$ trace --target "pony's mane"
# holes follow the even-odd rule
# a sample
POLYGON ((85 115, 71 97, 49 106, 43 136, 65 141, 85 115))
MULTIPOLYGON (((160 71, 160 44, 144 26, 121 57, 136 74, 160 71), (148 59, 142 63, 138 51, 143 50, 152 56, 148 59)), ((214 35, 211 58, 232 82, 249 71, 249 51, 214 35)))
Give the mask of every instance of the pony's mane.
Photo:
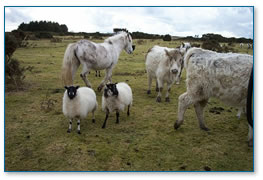
POLYGON ((118 39, 119 39, 119 37, 123 35, 127 35, 128 33, 124 31, 120 31, 118 32, 114 35, 110 37, 109 37, 103 41, 105 42, 109 42, 114 41, 118 39))

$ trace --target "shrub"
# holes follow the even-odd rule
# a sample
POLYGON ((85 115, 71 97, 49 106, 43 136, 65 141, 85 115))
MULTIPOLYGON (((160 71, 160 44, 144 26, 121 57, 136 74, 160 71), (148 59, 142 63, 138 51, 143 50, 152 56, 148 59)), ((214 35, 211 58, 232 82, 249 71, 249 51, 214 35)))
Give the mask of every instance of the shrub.
POLYGON ((172 37, 168 34, 163 37, 163 41, 171 41, 172 39, 172 37))
POLYGON ((205 40, 207 41, 203 42, 202 47, 204 49, 206 49, 218 52, 222 52, 222 49, 220 45, 217 41, 213 40, 205 40))
POLYGON ((21 67, 20 62, 16 59, 12 58, 12 56, 15 51, 19 46, 17 38, 11 33, 5 33, 5 82, 7 86, 6 87, 7 90, 12 90, 14 85, 16 90, 17 90, 21 89, 23 82, 23 81, 25 77, 24 72, 28 70, 31 71, 33 67, 31 66, 25 67, 21 67))
POLYGON ((39 32, 35 34, 36 37, 40 39, 49 39, 53 38, 53 35, 51 33, 47 32, 39 32))
POLYGON ((19 45, 15 36, 11 33, 5 33, 5 54, 6 58, 10 59, 13 54, 19 45))

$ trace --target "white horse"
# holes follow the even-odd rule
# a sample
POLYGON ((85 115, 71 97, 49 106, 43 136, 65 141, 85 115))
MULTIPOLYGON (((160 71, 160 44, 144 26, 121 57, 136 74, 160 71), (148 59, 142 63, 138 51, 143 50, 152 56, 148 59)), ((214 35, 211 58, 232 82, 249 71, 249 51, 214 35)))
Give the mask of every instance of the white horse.
POLYGON ((87 87, 92 87, 86 76, 91 69, 96 70, 101 70, 106 69, 106 72, 104 80, 101 83, 98 88, 99 92, 109 80, 111 82, 112 71, 116 64, 117 64, 120 53, 124 50, 129 54, 130 54, 134 51, 135 47, 132 43, 132 39, 131 34, 127 32, 121 31, 115 35, 106 39, 103 43, 95 43, 91 41, 87 40, 81 40, 75 43, 69 44, 65 52, 63 61, 62 70, 62 78, 65 86, 73 85, 74 76, 80 64, 84 65, 82 71, 80 75, 87 87))

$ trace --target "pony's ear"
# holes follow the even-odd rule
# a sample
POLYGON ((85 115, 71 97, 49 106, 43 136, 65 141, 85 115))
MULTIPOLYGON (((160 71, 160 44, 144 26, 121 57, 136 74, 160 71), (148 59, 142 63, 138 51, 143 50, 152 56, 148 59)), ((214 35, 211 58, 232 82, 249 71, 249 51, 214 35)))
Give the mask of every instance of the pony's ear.
POLYGON ((77 89, 81 86, 76 86, 76 90, 77 89))
POLYGON ((63 87, 66 89, 68 89, 68 87, 66 86, 63 87))
POLYGON ((171 55, 168 50, 165 49, 165 52, 166 54, 169 58, 170 60, 171 56, 171 55))

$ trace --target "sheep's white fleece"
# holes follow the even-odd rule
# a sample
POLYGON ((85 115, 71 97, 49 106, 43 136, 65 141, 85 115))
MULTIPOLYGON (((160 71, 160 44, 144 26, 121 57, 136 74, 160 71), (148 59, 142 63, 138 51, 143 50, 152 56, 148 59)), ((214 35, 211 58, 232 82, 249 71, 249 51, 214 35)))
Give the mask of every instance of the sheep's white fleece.
POLYGON ((65 91, 63 99, 63 112, 66 117, 71 118, 79 117, 82 119, 86 118, 89 112, 95 111, 98 105, 97 106, 96 96, 95 92, 90 88, 86 87, 82 87, 77 90, 77 92, 76 96, 74 99, 70 100, 67 94, 67 91, 65 91))
POLYGON ((102 96, 102 109, 104 112, 107 107, 109 110, 109 112, 114 112, 112 111, 119 110, 124 111, 125 106, 132 105, 133 98, 132 95, 132 91, 129 85, 123 82, 121 82, 116 85, 116 86, 119 93, 117 98, 114 96, 109 97, 105 98, 106 97, 102 96))

